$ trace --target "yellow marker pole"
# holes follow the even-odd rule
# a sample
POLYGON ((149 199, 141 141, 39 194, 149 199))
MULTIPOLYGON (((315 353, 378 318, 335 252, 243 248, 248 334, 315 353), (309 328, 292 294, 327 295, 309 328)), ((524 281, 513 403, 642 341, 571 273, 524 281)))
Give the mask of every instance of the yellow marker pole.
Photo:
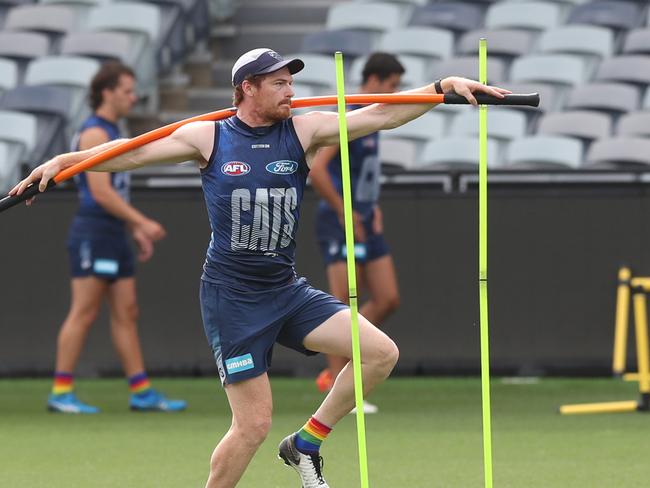
POLYGON ((337 91, 337 99, 340 139, 340 149, 343 189, 344 213, 347 260, 347 267, 353 353, 352 361, 353 365, 359 459, 361 487, 365 488, 369 487, 366 444, 365 421, 363 409, 363 391, 358 316, 356 273, 352 211, 351 182, 349 163, 348 136, 346 114, 346 106, 344 90, 344 73, 342 52, 335 52, 337 91))
MULTIPOLYGON (((491 412, 490 387, 490 368, 489 345, 488 312, 487 257, 487 105, 479 105, 479 146, 480 150, 479 169, 479 286, 480 320, 481 366, 482 392, 483 440, 484 454, 484 466, 485 488, 493 488, 492 457, 491 412)), ((487 44, 486 39, 480 39, 479 46, 479 82, 487 84, 487 44)))
POLYGON ((630 269, 626 267, 622 267, 619 271, 618 276, 618 282, 616 310, 615 332, 613 358, 612 368, 613 374, 619 376, 625 374, 626 364, 627 334, 628 334, 630 305, 630 283, 631 273, 630 269))
POLYGON ((645 292, 634 288, 635 326, 636 335, 639 388, 642 399, 642 404, 647 402, 650 395, 650 352, 648 340, 648 332, 647 305, 645 292))

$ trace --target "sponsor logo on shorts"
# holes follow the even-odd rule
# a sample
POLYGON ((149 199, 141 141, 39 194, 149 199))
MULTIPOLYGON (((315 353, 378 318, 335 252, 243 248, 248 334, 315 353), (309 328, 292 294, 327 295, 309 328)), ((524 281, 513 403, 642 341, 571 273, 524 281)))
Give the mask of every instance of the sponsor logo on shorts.
POLYGON ((236 373, 248 370, 254 368, 254 362, 252 357, 250 353, 244 355, 233 358, 228 359, 224 362, 227 370, 230 374, 236 373))
POLYGON ((104 274, 114 275, 118 273, 119 266, 118 262, 114 260, 102 259, 96 259, 93 265, 93 269, 95 273, 104 274))
MULTIPOLYGON (((367 249, 365 244, 360 243, 356 243, 354 246, 354 250, 355 258, 358 259, 365 259, 367 255, 367 249)), ((347 257, 347 247, 342 247, 342 253, 343 257, 347 257)))
POLYGON ((241 176, 246 174, 250 172, 251 168, 247 163, 239 161, 231 161, 223 164, 221 168, 222 173, 229 176, 241 176))
POLYGON ((266 170, 271 173, 284 175, 287 174, 292 174, 296 172, 298 168, 298 163, 294 161, 288 160, 281 160, 279 161, 272 162, 266 165, 266 170))

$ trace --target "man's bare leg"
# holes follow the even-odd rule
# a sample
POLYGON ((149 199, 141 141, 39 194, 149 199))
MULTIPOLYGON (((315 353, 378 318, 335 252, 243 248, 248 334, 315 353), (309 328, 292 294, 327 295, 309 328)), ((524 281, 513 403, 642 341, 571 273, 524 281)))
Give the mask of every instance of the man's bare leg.
MULTIPOLYGON (((373 325, 361 315, 359 315, 359 330, 361 350, 361 364, 364 392, 364 396, 378 384, 388 377, 397 361, 399 353, 397 346, 389 337, 373 325)), ((350 331, 350 310, 342 310, 331 317, 307 335, 304 341, 305 347, 310 350, 346 357, 352 357, 352 343, 350 331)), ((354 388, 353 367, 351 360, 343 369, 336 379, 330 392, 314 415, 319 421, 331 428, 342 418, 348 414, 354 405, 354 388)))
POLYGON ((272 405, 272 395, 267 373, 260 376, 240 382, 227 385, 225 389, 230 405, 232 413, 232 423, 229 430, 216 447, 211 457, 210 472, 206 488, 234 488, 242 476, 255 453, 266 437, 271 427, 272 405))

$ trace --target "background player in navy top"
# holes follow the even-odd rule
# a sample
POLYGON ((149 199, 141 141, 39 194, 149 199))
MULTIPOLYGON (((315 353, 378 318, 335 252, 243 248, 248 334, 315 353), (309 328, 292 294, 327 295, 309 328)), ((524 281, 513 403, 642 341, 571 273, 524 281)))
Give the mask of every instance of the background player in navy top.
MULTIPOLYGON (((338 116, 332 112, 312 112, 291 118, 292 76, 305 66, 301 60, 284 60, 271 49, 256 49, 241 56, 232 69, 232 82, 235 89, 236 116, 224 122, 196 122, 182 126, 172 134, 94 167, 98 171, 122 171, 160 162, 174 163, 196 158, 202 170, 203 189, 213 230, 201 284, 201 306, 206 330, 233 415, 231 427, 213 451, 207 488, 228 488, 235 487, 271 426, 272 398, 268 375, 273 343, 277 341, 308 354, 318 352, 351 358, 350 311, 342 302, 296 278, 292 261, 300 204, 307 169, 319 148, 339 142, 338 116)), ((331 391, 302 429, 280 442, 280 457, 299 473, 303 486, 328 488, 321 471, 319 447, 333 426, 353 409, 354 401, 353 369, 349 362, 338 376, 331 391)), ((364 390, 366 394, 390 374, 398 358, 398 349, 392 340, 361 315, 359 325, 364 390)), ((398 127, 433 108, 431 104, 411 105, 374 104, 346 114, 351 141, 380 130, 398 127)), ((10 191, 12 195, 21 193, 34 181, 43 192, 49 180, 62 170, 119 143, 112 141, 96 148, 58 156, 40 166, 10 191)), ((457 77, 442 79, 442 90, 458 92, 476 106, 473 90, 500 97, 509 91, 457 77)), ((436 93, 433 83, 413 92, 436 93)))
MULTIPOLYGON (((99 410, 78 400, 73 390, 73 372, 89 331, 105 298, 109 303, 112 337, 129 382, 131 408, 141 410, 178 410, 186 407, 183 401, 169 400, 152 388, 145 372, 137 329, 137 308, 133 256, 127 237, 127 229, 139 246, 139 261, 148 261, 153 253, 153 242, 164 237, 165 231, 159 223, 145 216, 129 203, 129 173, 83 173, 75 178, 79 190, 80 205, 70 229, 67 245, 70 259, 71 281, 71 307, 58 335, 55 376, 53 388, 48 400, 48 408, 53 411, 69 413, 95 413, 99 410)), ((91 83, 90 104, 94 112, 82 125, 73 142, 73 149, 82 151, 119 138, 118 120, 129 113, 136 100, 134 75, 131 69, 115 61, 103 65, 91 83)))
MULTIPOLYGON (((379 133, 373 133, 352 141, 349 145, 356 261, 358 265, 357 273, 360 283, 369 291, 369 299, 360 307, 360 313, 375 325, 379 325, 399 305, 399 294, 394 264, 387 245, 384 240, 382 214, 378 203, 381 171, 378 149, 379 133)), ((315 221, 317 238, 326 268, 330 291, 339 300, 347 302, 348 294, 345 236, 344 228, 341 167, 339 145, 320 149, 313 160, 310 175, 312 184, 322 198, 319 204, 315 221)), ((372 53, 364 66, 360 93, 392 93, 398 90, 404 68, 394 55, 386 53, 372 53)), ((329 391, 335 378, 348 362, 349 358, 328 355, 328 368, 319 375, 317 383, 321 391, 329 391)), ((368 402, 364 402, 364 412, 375 413, 378 407, 368 402)), ((348 110, 362 108, 359 106, 348 106, 348 110)))

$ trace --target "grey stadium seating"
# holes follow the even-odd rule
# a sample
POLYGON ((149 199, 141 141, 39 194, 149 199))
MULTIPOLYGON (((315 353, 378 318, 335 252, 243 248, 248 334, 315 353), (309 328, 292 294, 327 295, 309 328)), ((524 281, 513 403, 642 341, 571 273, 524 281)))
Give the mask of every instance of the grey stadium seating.
POLYGON ((473 30, 483 26, 484 12, 480 6, 466 2, 455 2, 448 1, 444 2, 438 2, 415 8, 410 17, 409 25, 414 26, 423 26, 436 27, 446 29, 458 34, 467 31, 473 30))
POLYGON ((577 169, 581 166, 583 158, 583 144, 580 140, 570 137, 547 135, 537 135, 514 140, 509 144, 506 154, 506 167, 536 169, 577 169))
POLYGON ((370 54, 375 48, 373 40, 375 36, 371 32, 348 29, 325 31, 309 34, 304 37, 302 43, 301 52, 321 54, 332 54, 337 51, 342 51, 345 55, 345 59, 349 59, 370 54))
POLYGON ((37 127, 38 139, 31 156, 33 160, 29 162, 33 167, 54 155, 66 152, 69 148, 69 141, 66 137, 65 130, 69 108, 71 101, 71 95, 69 91, 61 87, 49 86, 19 86, 5 93, 0 100, 0 109, 19 111, 34 114, 37 118, 37 127))
POLYGON ((540 119, 537 132, 539 134, 554 135, 562 135, 576 137, 589 142, 597 139, 610 137, 613 132, 613 126, 612 119, 606 114, 592 111, 580 110, 570 111, 547 114, 540 119))
POLYGON ((628 136, 624 137, 619 136, 594 142, 587 153, 586 158, 588 164, 609 167, 645 167, 650 165, 650 138, 632 137, 628 136))

